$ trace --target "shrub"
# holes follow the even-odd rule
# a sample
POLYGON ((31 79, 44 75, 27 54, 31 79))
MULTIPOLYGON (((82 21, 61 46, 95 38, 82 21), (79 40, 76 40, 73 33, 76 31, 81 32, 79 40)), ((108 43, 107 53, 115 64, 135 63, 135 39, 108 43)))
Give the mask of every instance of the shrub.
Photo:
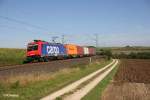
POLYGON ((134 53, 136 52, 132 52, 128 54, 122 53, 118 54, 114 54, 113 57, 118 59, 122 58, 133 59, 150 59, 150 52, 142 52, 134 53))
POLYGON ((20 86, 20 82, 19 81, 15 81, 17 82, 12 83, 11 88, 15 89, 19 87, 20 86))
POLYGON ((111 59, 113 55, 112 56, 112 51, 109 49, 101 49, 97 52, 99 52, 99 55, 103 55, 107 60, 110 60, 111 59))

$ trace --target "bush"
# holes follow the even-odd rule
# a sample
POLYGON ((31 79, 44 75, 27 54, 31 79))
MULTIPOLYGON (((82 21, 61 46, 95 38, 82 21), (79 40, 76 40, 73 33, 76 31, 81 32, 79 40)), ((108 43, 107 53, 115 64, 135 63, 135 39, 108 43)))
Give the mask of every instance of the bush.
POLYGON ((150 59, 150 52, 142 52, 134 53, 136 52, 132 52, 128 54, 123 53, 119 54, 114 54, 113 57, 118 59, 122 58, 133 59, 150 59))
POLYGON ((103 55, 107 60, 110 60, 112 57, 112 51, 109 49, 101 49, 97 52, 99 52, 99 55, 103 55))
POLYGON ((11 88, 15 89, 19 87, 20 86, 20 82, 19 81, 15 81, 17 82, 12 83, 11 88))

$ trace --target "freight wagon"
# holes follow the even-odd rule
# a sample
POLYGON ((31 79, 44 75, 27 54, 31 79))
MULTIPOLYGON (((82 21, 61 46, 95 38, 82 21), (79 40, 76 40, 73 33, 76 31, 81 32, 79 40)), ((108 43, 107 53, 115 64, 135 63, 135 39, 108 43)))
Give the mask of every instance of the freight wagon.
POLYGON ((89 56, 93 56, 96 55, 96 49, 93 47, 88 47, 89 52, 89 56))
POLYGON ((89 51, 88 47, 83 47, 84 52, 84 56, 88 56, 89 55, 89 51))
POLYGON ((32 42, 28 43, 27 50, 27 60, 24 62, 32 62, 36 61, 40 62, 47 61, 54 59, 59 59, 70 58, 81 57, 88 56, 92 56, 96 54, 95 48, 93 47, 85 47, 79 46, 72 44, 63 44, 65 45, 58 43, 50 43, 45 41, 39 40, 34 40, 34 42, 32 42))
POLYGON ((67 56, 70 58, 77 57, 77 46, 73 44, 65 44, 66 52, 67 52, 67 56))
POLYGON ((77 56, 79 57, 83 57, 84 55, 84 51, 83 47, 79 46, 77 46, 77 56))

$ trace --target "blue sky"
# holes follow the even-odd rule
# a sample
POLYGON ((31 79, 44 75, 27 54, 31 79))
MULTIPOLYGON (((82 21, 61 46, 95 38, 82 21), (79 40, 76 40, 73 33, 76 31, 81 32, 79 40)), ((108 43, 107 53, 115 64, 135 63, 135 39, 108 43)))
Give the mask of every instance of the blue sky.
POLYGON ((56 36, 60 37, 57 39, 58 43, 61 39, 62 34, 64 34, 66 43, 75 43, 81 45, 95 45, 93 40, 94 34, 98 34, 99 38, 99 46, 124 46, 128 45, 137 46, 150 46, 150 0, 0 0, 0 47, 21 48, 25 48, 27 43, 35 39, 42 39, 47 41, 51 41, 51 36, 56 36), (24 22, 19 24, 18 21, 24 22), (13 20, 18 20, 16 21, 13 20))

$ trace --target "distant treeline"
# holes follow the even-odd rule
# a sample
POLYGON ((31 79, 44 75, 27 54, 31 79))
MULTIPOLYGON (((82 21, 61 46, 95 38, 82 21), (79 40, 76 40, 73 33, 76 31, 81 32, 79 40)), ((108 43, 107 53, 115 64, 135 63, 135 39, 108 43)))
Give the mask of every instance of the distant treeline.
POLYGON ((112 58, 119 59, 123 58, 130 59, 150 59, 150 52, 134 52, 126 53, 120 52, 122 53, 117 53, 113 54, 111 50, 112 49, 102 49, 98 50, 97 54, 100 55, 108 57, 109 59, 112 58))
POLYGON ((150 59, 150 52, 136 52, 138 53, 134 52, 132 52, 128 54, 123 53, 117 54, 113 54, 113 58, 117 58, 118 59, 122 58, 133 59, 150 59))
POLYGON ((101 50, 104 49, 102 50, 111 49, 113 51, 150 51, 150 47, 136 46, 127 46, 123 47, 105 47, 97 48, 97 50, 101 50))

